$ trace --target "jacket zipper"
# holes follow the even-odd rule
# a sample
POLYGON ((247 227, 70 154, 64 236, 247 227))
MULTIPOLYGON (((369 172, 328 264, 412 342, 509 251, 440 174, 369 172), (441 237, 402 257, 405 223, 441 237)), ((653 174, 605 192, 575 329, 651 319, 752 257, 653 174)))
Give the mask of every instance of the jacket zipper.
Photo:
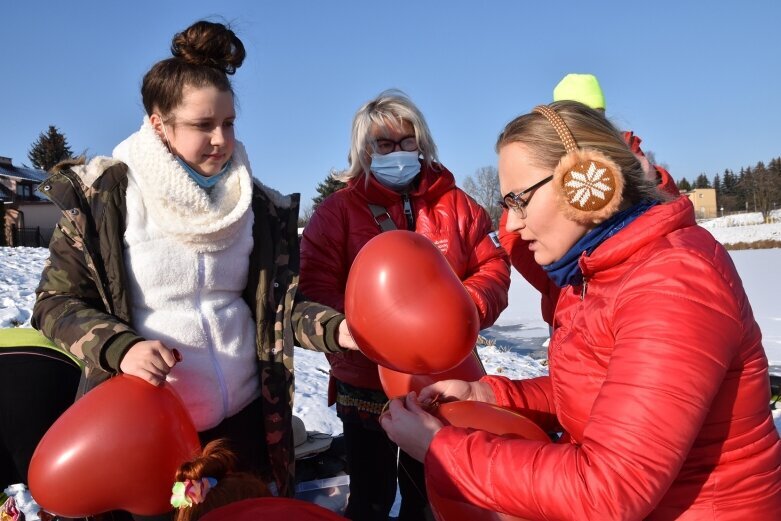
POLYGON ((202 307, 203 303, 202 298, 203 289, 205 282, 205 259, 203 253, 198 253, 198 280, 197 307, 209 352, 215 371, 219 385, 222 400, 223 414, 223 418, 227 417, 228 409, 228 396, 227 387, 224 374, 215 353, 214 338, 212 334, 211 327, 205 315, 202 307))
POLYGON ((581 296, 580 297, 582 302, 584 300, 587 292, 588 283, 588 279, 584 276, 581 292, 581 296))
POLYGON ((411 201, 409 197, 409 193, 402 193, 403 209, 406 220, 408 230, 413 231, 415 230, 415 223, 413 214, 411 201))

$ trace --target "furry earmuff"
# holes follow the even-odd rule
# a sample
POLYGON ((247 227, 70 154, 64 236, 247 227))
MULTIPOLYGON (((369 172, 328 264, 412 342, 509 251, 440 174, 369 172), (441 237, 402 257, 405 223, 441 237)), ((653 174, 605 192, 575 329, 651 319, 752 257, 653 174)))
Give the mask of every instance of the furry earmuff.
POLYGON ((544 116, 553 126, 563 143, 566 151, 555 169, 553 182, 556 188, 557 199, 562 212, 571 220, 585 224, 597 224, 605 220, 617 212, 621 203, 624 184, 623 172, 616 163, 598 150, 587 148, 579 148, 571 132, 560 115, 548 106, 540 105, 533 110, 544 116))

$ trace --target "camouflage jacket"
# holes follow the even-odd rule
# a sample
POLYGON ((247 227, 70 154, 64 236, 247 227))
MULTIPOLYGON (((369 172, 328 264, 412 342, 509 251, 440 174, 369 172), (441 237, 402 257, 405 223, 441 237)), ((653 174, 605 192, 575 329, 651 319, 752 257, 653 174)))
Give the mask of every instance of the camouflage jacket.
MULTIPOLYGON (((83 360, 85 364, 79 395, 119 372, 119 365, 126 351, 142 338, 134 331, 124 263, 124 236, 126 211, 127 166, 109 158, 96 158, 87 165, 61 170, 40 184, 40 188, 63 212, 50 243, 50 256, 44 267, 33 312, 32 324, 54 342, 83 360)), ((253 237, 255 245, 251 254, 247 287, 243 295, 253 313, 256 323, 256 341, 266 441, 269 457, 268 479, 276 482, 282 495, 293 495, 294 456, 292 435, 293 361, 293 343, 309 349, 328 352, 340 352, 336 338, 343 315, 330 308, 307 301, 298 293, 299 259, 297 228, 299 195, 283 196, 255 182, 252 209, 254 214, 253 237)))

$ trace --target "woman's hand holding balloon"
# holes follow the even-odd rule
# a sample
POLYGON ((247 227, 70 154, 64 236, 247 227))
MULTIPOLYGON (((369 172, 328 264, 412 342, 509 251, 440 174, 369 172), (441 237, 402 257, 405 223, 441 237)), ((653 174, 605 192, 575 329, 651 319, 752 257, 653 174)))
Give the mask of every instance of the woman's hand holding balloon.
POLYGON ((120 370, 125 374, 136 376, 156 386, 162 385, 167 375, 176 364, 181 360, 181 356, 177 350, 170 350, 158 340, 145 340, 135 344, 127 351, 120 364, 120 370))
POLYGON ((347 350, 359 350, 359 349, 352 336, 350 332, 348 327, 347 320, 343 320, 340 324, 338 330, 338 337, 337 341, 341 347, 347 350))
POLYGON ((442 422, 422 409, 419 404, 415 392, 411 392, 403 399, 395 399, 391 401, 386 412, 380 416, 380 423, 390 439, 409 455, 415 459, 422 462, 435 435, 443 426, 442 422))
POLYGON ((421 404, 426 405, 436 402, 463 401, 478 401, 492 404, 496 404, 496 399, 492 389, 488 384, 480 381, 472 382, 468 382, 460 380, 443 380, 434 383, 422 389, 418 400, 421 404))

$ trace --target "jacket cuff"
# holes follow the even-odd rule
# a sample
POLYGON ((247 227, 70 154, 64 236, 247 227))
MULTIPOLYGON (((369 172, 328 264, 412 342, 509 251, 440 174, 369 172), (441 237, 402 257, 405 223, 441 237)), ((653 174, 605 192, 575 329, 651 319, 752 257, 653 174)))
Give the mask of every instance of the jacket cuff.
POLYGON ((101 354, 101 361, 100 359, 101 368, 109 372, 120 373, 119 367, 122 360, 129 349, 137 343, 144 339, 129 331, 124 331, 114 336, 108 341, 101 354))
POLYGON ((491 375, 480 377, 479 382, 488 384, 491 388, 494 394, 497 405, 504 407, 511 406, 512 404, 507 393, 507 387, 512 385, 512 381, 507 377, 491 375))
POLYGON ((324 332, 323 337, 325 346, 328 352, 337 353, 348 351, 341 347, 338 341, 339 328, 341 324, 345 319, 345 315, 340 313, 330 318, 323 324, 324 332))

